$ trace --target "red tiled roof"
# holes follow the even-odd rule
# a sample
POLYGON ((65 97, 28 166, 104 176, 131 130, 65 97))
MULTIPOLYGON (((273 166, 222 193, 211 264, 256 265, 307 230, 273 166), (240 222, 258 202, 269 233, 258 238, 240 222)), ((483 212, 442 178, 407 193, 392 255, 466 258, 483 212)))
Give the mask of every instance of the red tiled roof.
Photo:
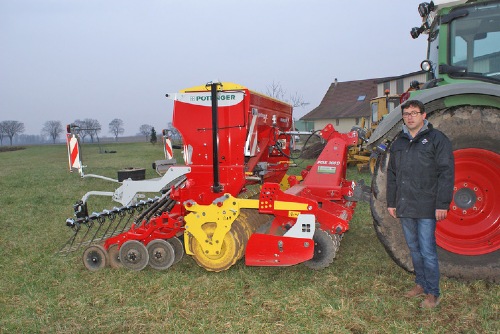
POLYGON ((320 105, 301 118, 301 120, 328 119, 339 118, 348 118, 370 116, 370 100, 377 96, 377 81, 381 79, 368 79, 362 80, 343 82, 337 82, 332 83, 322 100, 320 105), (361 96, 365 96, 364 100, 357 100, 361 96))

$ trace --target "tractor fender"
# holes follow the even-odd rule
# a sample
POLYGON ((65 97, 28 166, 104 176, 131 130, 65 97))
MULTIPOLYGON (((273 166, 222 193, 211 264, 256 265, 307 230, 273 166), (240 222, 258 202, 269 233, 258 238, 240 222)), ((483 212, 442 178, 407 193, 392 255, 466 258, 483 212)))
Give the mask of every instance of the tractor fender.
MULTIPOLYGON (((473 82, 475 83, 459 83, 440 86, 429 89, 414 92, 411 98, 419 100, 426 105, 430 105, 430 109, 426 111, 431 114, 432 111, 451 106, 444 104, 444 98, 452 96, 469 95, 482 95, 500 98, 500 92, 499 85, 495 84, 473 82)), ((377 127, 370 137, 367 146, 371 147, 374 143, 378 143, 380 139, 390 132, 402 118, 401 111, 401 105, 399 105, 389 113, 377 127)), ((488 99, 485 105, 490 106, 492 101, 488 99)), ((497 108, 498 106, 500 109, 500 102, 499 100, 497 108)))

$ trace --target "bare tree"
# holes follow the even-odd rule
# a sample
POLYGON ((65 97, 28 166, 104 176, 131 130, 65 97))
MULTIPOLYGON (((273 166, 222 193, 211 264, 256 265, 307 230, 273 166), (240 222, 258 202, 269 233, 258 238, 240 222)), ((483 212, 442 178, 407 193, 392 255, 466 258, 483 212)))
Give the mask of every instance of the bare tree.
POLYGON ((99 132, 101 131, 101 126, 98 120, 86 118, 84 121, 85 123, 87 134, 90 136, 92 144, 94 141, 95 137, 97 137, 99 132))
POLYGON ((85 138, 87 135, 87 133, 82 129, 85 129, 85 124, 83 120, 77 119, 73 122, 73 124, 75 132, 79 135, 83 143, 84 141, 85 143, 85 138))
POLYGON ((310 103, 304 101, 302 96, 295 92, 295 94, 290 94, 288 98, 286 98, 287 91, 283 88, 279 82, 277 83, 273 81, 271 85, 266 87, 266 94, 271 97, 291 104, 295 108, 304 107, 310 103))
POLYGON ((26 130, 25 129, 24 123, 18 121, 14 121, 10 120, 9 121, 5 121, 1 122, 2 126, 2 130, 5 135, 10 138, 10 144, 12 147, 12 141, 14 136, 18 134, 22 133, 26 130))
POLYGON ((153 128, 152 126, 147 124, 144 124, 140 126, 139 130, 139 134, 144 135, 146 137, 146 141, 149 141, 149 137, 151 134, 151 129, 153 128))
POLYGON ((123 120, 115 118, 109 124, 109 132, 113 134, 115 136, 115 140, 116 142, 119 135, 124 133, 124 131, 123 124, 124 124, 123 120))
POLYGON ((266 86, 266 94, 271 97, 279 100, 283 100, 284 102, 285 96, 285 91, 282 87, 280 83, 278 81, 277 83, 273 81, 271 85, 270 86, 266 86))
POLYGON ((5 135, 6 137, 6 134, 4 130, 4 127, 3 122, 0 122, 0 145, 3 145, 3 139, 5 135))
POLYGON ((101 130, 101 126, 98 120, 86 118, 87 119, 81 120, 77 119, 73 124, 77 126, 76 127, 75 129, 78 133, 83 142, 84 142, 86 136, 89 136, 91 138, 91 142, 93 143, 95 138, 101 130))
POLYGON ((45 135, 52 139, 54 144, 63 131, 63 129, 62 125, 60 121, 49 121, 45 122, 41 132, 42 132, 42 135, 45 135))
POLYGON ((297 93, 299 92, 295 92, 295 94, 290 96, 289 100, 291 105, 295 108, 304 107, 310 104, 309 103, 304 101, 302 96, 297 93))

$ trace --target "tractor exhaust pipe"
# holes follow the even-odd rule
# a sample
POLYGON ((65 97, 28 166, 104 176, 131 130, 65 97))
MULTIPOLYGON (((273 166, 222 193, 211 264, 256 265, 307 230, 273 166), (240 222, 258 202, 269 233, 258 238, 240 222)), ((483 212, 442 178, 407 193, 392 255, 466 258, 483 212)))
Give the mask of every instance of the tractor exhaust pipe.
POLYGON ((212 188, 214 193, 218 193, 222 192, 222 187, 219 182, 219 158, 218 123, 218 105, 217 92, 218 86, 222 86, 220 82, 210 82, 211 90, 212 112, 212 132, 213 154, 213 184, 212 188))

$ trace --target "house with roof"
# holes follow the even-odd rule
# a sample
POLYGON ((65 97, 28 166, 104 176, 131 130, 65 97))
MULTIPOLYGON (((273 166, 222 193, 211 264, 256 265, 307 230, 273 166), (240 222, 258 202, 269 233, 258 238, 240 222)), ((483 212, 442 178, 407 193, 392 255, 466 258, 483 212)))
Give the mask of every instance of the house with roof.
MULTIPOLYGON (((426 81, 426 75, 424 71, 420 71, 399 76, 340 82, 336 78, 330 86, 319 105, 301 118, 299 120, 313 125, 309 127, 317 131, 323 128, 328 124, 333 124, 336 130, 343 133, 351 131, 352 127, 361 125, 361 119, 365 118, 366 121, 370 122, 372 112, 370 102, 373 98, 384 96, 386 93, 390 95, 400 95, 406 91, 410 86, 410 82, 415 80, 421 83, 426 81)), ((389 110, 391 110, 398 105, 395 103, 391 103, 389 110)), ((364 127, 369 127, 370 123, 366 123, 364 127)))
POLYGON ((336 130, 340 132, 349 132, 353 126, 359 126, 362 117, 369 118, 370 114, 370 100, 377 96, 377 79, 369 79, 343 82, 339 82, 336 78, 329 88, 319 105, 300 119, 301 120, 314 123, 314 129, 317 130, 324 128, 327 124, 333 124, 336 130))

